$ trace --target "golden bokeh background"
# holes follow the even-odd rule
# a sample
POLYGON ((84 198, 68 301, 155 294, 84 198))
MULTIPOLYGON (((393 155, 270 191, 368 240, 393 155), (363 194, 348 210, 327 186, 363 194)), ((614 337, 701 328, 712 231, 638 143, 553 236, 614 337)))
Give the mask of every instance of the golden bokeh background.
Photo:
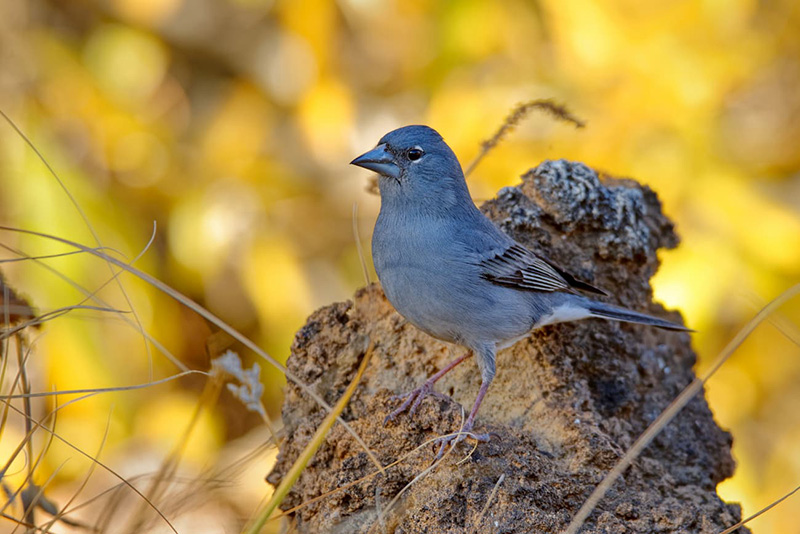
MULTIPOLYGON (((55 235, 95 247, 98 243, 70 197, 79 205, 106 250, 198 301, 284 362, 294 333, 315 308, 349 297, 364 281, 352 227, 353 203, 358 203, 357 224, 370 266, 368 242, 380 200, 366 191, 368 174, 347 164, 391 129, 410 123, 427 123, 441 132, 464 163, 470 161, 516 103, 548 97, 564 103, 588 124, 582 131, 542 116, 530 116, 468 179, 474 198, 487 199, 544 159, 569 158, 615 175, 633 177, 656 190, 683 240, 678 249, 662 253, 663 265, 654 282, 657 299, 682 311, 693 329, 701 372, 761 306, 800 280, 800 4, 794 0, 755 1, 513 0, 4 0, 0 5, 0 107, 26 134, 63 181, 63 189, 11 125, 0 123, 0 224, 55 235), (155 240, 139 259, 155 224, 155 240)), ((797 299, 757 330, 708 385, 708 398, 719 423, 733 433, 738 472, 718 490, 751 514, 800 485, 800 303, 797 299)), ((197 316, 138 279, 123 274, 124 295, 105 263, 84 254, 0 265, 12 285, 44 312, 79 303, 86 297, 73 283, 96 292, 113 308, 136 311, 136 321, 188 368, 204 370, 228 342, 197 316)), ((191 419, 206 379, 192 377, 136 391, 98 394, 60 410, 56 431, 86 453, 96 454, 108 430, 100 459, 127 477, 155 470, 191 419)), ((38 391, 138 385, 175 374, 179 368, 146 344, 129 314, 76 309, 32 333, 31 374, 38 391)), ((261 421, 223 391, 216 409, 202 413, 181 460, 188 470, 223 469, 237 454, 258 447, 261 421)), ((238 479, 228 503, 213 498, 191 514, 173 513, 180 531, 235 531, 267 493, 264 458, 238 479)), ((86 475, 90 462, 56 441, 36 469, 36 480, 58 504, 68 501, 86 475)), ((799 532, 800 496, 750 523, 757 534, 799 532)), ((67 252, 69 247, 44 239, 2 231, 0 243, 34 257, 67 252)), ((262 363, 263 400, 274 422, 279 418, 282 376, 262 363)), ((3 463, 25 434, 8 424, 0 442, 3 463)), ((21 460, 7 480, 25 475, 21 460)), ((80 500, 104 491, 99 481, 80 500)), ((34 404, 40 418, 52 402, 34 404)), ((9 249, 0 251, 2 260, 19 257, 9 249)))

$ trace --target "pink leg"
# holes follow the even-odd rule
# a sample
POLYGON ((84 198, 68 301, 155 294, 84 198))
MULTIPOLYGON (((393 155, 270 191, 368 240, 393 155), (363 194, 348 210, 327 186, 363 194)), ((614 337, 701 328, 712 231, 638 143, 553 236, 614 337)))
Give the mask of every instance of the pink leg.
MULTIPOLYGON (((448 445, 454 445, 467 437, 466 434, 471 432, 474 422, 476 416, 484 397, 488 390, 491 380, 483 380, 477 396, 470 413, 458 436, 446 437, 440 439, 441 445, 434 461, 440 459, 443 455, 448 445)), ((479 434, 471 436, 478 441, 487 442, 490 438, 489 434, 479 434)))
MULTIPOLYGON (((451 362, 444 368, 429 378, 423 385, 399 397, 405 399, 401 405, 384 419, 384 425, 388 422, 393 420, 401 413, 410 408, 409 412, 409 416, 413 416, 420 403, 424 397, 433 392, 433 385, 446 374, 472 354, 473 352, 469 351, 451 362)), ((472 411, 477 412, 477 406, 472 411)), ((474 418, 473 413, 470 418, 474 418)))
POLYGON ((471 431, 476 416, 483 399, 487 392, 490 384, 490 382, 483 381, 480 388, 472 409, 468 417, 463 429, 464 432, 471 431))

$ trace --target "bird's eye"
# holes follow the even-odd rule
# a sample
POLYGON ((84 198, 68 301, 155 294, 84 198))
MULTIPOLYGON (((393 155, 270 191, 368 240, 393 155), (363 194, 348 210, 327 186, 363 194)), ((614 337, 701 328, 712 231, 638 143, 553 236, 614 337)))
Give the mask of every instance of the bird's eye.
POLYGON ((424 152, 423 150, 417 147, 408 150, 406 154, 408 159, 411 161, 417 161, 423 156, 424 152))

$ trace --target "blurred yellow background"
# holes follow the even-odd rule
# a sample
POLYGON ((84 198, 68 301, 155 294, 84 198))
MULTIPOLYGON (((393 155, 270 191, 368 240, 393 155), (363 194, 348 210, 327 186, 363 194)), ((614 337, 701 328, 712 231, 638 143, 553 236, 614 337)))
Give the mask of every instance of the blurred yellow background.
MULTIPOLYGON (((466 164, 517 102, 546 97, 563 103, 589 124, 582 130, 533 115, 485 159, 468 180, 475 199, 487 199, 544 159, 570 158, 615 175, 633 177, 655 189, 683 239, 679 249, 663 253, 663 266, 654 281, 657 299, 682 311, 693 329, 702 371, 756 310, 800 279, 800 4, 794 0, 726 0, 643 2, 631 0, 449 0, 6 0, 0 3, 0 108, 20 126, 58 174, 110 253, 130 262, 144 249, 156 224, 155 242, 134 265, 189 295, 284 362, 294 333, 313 309, 349 297, 364 281, 351 225, 353 202, 359 205, 357 224, 371 266, 368 243, 380 198, 365 192, 368 174, 347 164, 392 128, 425 122, 440 131, 466 164)), ((752 514, 800 483, 800 301, 784 306, 774 324, 763 324, 708 385, 708 398, 719 422, 733 433, 737 475, 719 486, 720 493, 752 514)), ((206 379, 195 377, 138 391, 96 395, 61 410, 56 429, 75 446, 95 455, 109 427, 101 458, 127 476, 154 470, 189 423, 206 379)), ((34 335, 33 379, 40 390, 110 387, 144 383, 179 371, 154 349, 150 357, 140 333, 117 314, 84 310, 62 316, 34 335)), ((98 245, 70 198, 11 126, 0 123, 0 224, 52 234, 92 246, 98 245)), ((99 291, 110 307, 135 310, 142 326, 188 368, 208 370, 207 338, 215 329, 149 286, 125 274, 126 297, 115 282, 99 291)), ((111 279, 105 263, 81 254, 44 260, 2 264, 9 281, 43 312, 78 303, 85 297, 69 280, 95 292, 111 279)), ((226 465, 263 424, 223 390, 217 410, 203 412, 182 461, 198 470, 226 465)), ((177 520, 187 532, 235 530, 265 495, 266 461, 259 461, 236 486, 243 496, 177 520)), ((48 495, 61 504, 74 494, 90 463, 56 442, 38 468, 38 484, 49 483, 48 495)), ((800 532, 800 496, 750 523, 756 534, 800 532)), ((68 246, 3 231, 0 243, 33 256, 67 252, 68 246)), ((282 376, 262 363, 263 399, 273 420, 279 416, 282 376)), ((3 462, 23 437, 9 425, 0 446, 3 462)))

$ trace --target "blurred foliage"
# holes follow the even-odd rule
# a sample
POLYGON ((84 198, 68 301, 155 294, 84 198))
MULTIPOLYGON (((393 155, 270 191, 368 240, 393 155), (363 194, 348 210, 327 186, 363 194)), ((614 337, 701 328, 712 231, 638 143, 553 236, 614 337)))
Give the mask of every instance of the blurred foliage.
MULTIPOLYGON (((352 203, 358 202, 361 240, 367 243, 380 200, 365 191, 367 174, 346 164, 389 130, 408 123, 427 123, 440 131, 466 165, 516 102, 545 97, 562 102, 589 124, 581 131, 544 117, 532 117, 483 161, 469 180, 474 197, 484 200, 544 159, 570 158, 616 175, 632 176, 657 190, 684 241, 677 250, 663 253, 663 266, 654 281, 657 299, 682 310, 694 329, 701 369, 758 308, 800 278, 800 5, 794 0, 756 1, 510 0, 339 0, 5 0, 0 5, 0 103, 45 156, 97 232, 101 243, 130 261, 145 248, 156 222, 155 241, 135 265, 199 301, 281 360, 287 357, 293 334, 314 308, 349 297, 364 282, 351 228, 352 203)), ((800 480, 800 354, 800 301, 786 306, 774 324, 763 325, 709 384, 708 395, 719 422, 733 432, 738 474, 719 488, 725 498, 742 502, 747 516, 796 486, 800 480)), ((204 370, 229 342, 172 300, 130 276, 123 276, 124 295, 103 262, 82 255, 36 262, 4 265, 9 281, 43 311, 79 303, 85 296, 68 281, 100 294, 110 307, 136 310, 136 320, 189 368, 204 370)), ((85 451, 96 451, 109 424, 103 458, 128 474, 144 472, 171 448, 194 410, 204 380, 187 379, 141 391, 96 395, 60 411, 58 433, 85 451)), ((34 341, 36 380, 63 390, 140 384, 175 373, 177 367, 147 347, 139 332, 114 314, 76 310, 50 323, 34 341)), ((10 126, 0 125, 0 224, 58 235, 91 246, 98 244, 69 197, 10 126)), ((185 460, 199 466, 226 462, 224 446, 260 423, 224 392, 217 412, 205 416, 193 434, 185 460)), ((54 444, 39 471, 66 497, 89 466, 66 446, 54 444)), ((799 532, 797 497, 751 523, 757 534, 799 532)), ((2 243, 31 255, 60 253, 68 248, 40 238, 3 233, 2 243)), ((278 417, 282 377, 273 368, 264 370, 268 413, 278 417)), ((217 531, 224 521, 207 509, 192 525, 217 531)), ((266 490, 257 485, 238 513, 247 516, 266 490)), ((4 456, 21 438, 8 428, 1 449, 4 456)))

